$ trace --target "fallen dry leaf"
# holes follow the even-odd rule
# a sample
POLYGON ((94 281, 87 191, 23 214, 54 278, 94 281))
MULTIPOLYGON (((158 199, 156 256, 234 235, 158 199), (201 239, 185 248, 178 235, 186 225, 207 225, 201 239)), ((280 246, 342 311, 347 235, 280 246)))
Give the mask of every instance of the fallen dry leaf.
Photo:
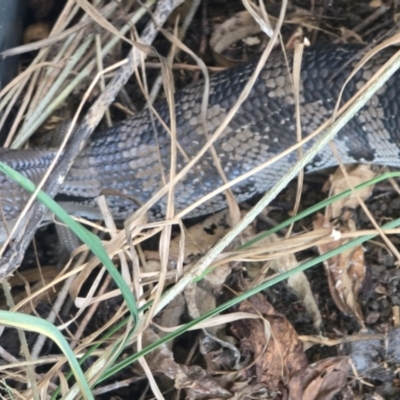
POLYGON ((214 57, 218 64, 227 67, 233 66, 242 60, 234 60, 222 54, 230 45, 240 40, 260 33, 261 29, 259 24, 255 23, 253 18, 248 11, 242 11, 237 13, 232 17, 223 22, 221 25, 217 26, 213 33, 210 40, 210 44, 214 57))
POLYGON ((248 367, 244 371, 250 379, 254 374, 256 378, 255 385, 262 383, 268 390, 286 392, 291 400, 302 400, 302 382, 307 363, 302 344, 293 328, 284 316, 278 313, 265 299, 261 294, 257 294, 241 304, 239 310, 254 314, 259 313, 262 318, 255 320, 237 321, 232 324, 232 331, 240 340, 240 347, 244 363, 243 367, 248 367))
POLYGON ((200 367, 196 366, 192 366, 188 367, 183 364, 175 377, 175 387, 178 389, 186 389, 187 399, 221 398, 230 398, 231 394, 229 391, 223 388, 204 370, 200 367))
POLYGON ((305 400, 329 400, 345 386, 346 384, 349 367, 349 361, 348 357, 335 357, 322 360, 315 364, 308 366, 304 379, 303 398, 305 400))
MULTIPOLYGON (((235 346, 231 343, 233 338, 224 334, 225 324, 205 328, 199 340, 200 350, 206 362, 208 372, 228 368, 239 369, 240 353, 235 346)), ((189 316, 194 319, 216 307, 216 300, 208 286, 207 282, 203 281, 196 284, 188 285, 184 292, 188 310, 189 316)))
MULTIPOLYGON (((330 292, 334 300, 336 305, 343 313, 354 315, 362 326, 364 325, 363 320, 363 316, 361 308, 358 302, 358 294, 363 282, 365 275, 364 252, 362 246, 358 246, 354 248, 346 251, 344 251, 340 254, 330 258, 324 262, 327 273, 330 292)), ((346 242, 342 240, 332 240, 332 242, 318 245, 318 252, 322 254, 335 249, 346 242)), ((326 228, 334 229, 330 222, 322 214, 318 214, 316 219, 313 224, 315 229, 326 228)))
MULTIPOLYGON (((341 169, 339 167, 330 177, 324 188, 326 191, 329 187, 329 197, 332 197, 349 189, 349 181, 353 187, 354 187, 373 178, 376 174, 372 171, 368 165, 357 165, 348 167, 347 172, 347 180, 345 177, 341 169)), ((359 204, 357 198, 352 194, 344 198, 335 202, 327 207, 325 215, 328 220, 334 219, 341 216, 345 208, 355 209, 359 204)), ((357 191, 357 195, 363 200, 369 198, 372 192, 373 186, 369 186, 361 190, 357 191)))
MULTIPOLYGON (((156 320, 161 326, 166 327, 173 327, 179 325, 181 318, 185 311, 186 303, 183 294, 178 294, 166 307, 159 318, 156 318, 156 320)), ((173 341, 167 341, 166 345, 170 351, 172 349, 173 341)), ((168 334, 166 332, 160 331, 159 334, 162 337, 168 334)))
MULTIPOLYGON (((208 217, 203 221, 190 227, 185 231, 184 238, 184 259, 185 263, 188 263, 203 255, 221 239, 225 236, 228 231, 232 228, 232 222, 229 210, 223 210, 208 217)), ((181 235, 174 237, 171 243, 170 255, 171 259, 178 259, 180 252, 180 247, 181 235)), ((245 229, 241 236, 247 237, 248 235, 245 229)), ((241 211, 241 218, 246 214, 246 211, 241 211)))
MULTIPOLYGON (((364 326, 364 320, 361 308, 358 302, 358 294, 364 280, 366 270, 364 262, 364 252, 362 246, 358 246, 331 258, 324 262, 327 272, 330 291, 336 305, 343 313, 354 315, 358 320, 362 327, 364 326)), ((331 204, 326 208, 325 216, 318 214, 314 224, 314 229, 316 230, 321 228, 330 229, 337 232, 340 237, 340 233, 353 232, 356 230, 355 223, 351 218, 352 214, 351 210, 358 206, 360 201, 352 194, 331 204), (334 226, 331 221, 337 221, 337 226, 334 226)), ((347 179, 340 168, 334 174, 330 176, 330 181, 326 185, 329 189, 329 197, 333 196, 347 190, 350 182, 352 186, 356 186, 364 182, 373 178, 376 174, 366 165, 350 166, 347 171, 347 179)), ((342 240, 332 240, 332 242, 318 246, 319 253, 322 254, 335 249, 346 242, 342 240)), ((360 199, 364 200, 371 195, 372 185, 366 188, 356 192, 360 199)))
MULTIPOLYGON (((184 389, 186 392, 186 398, 191 399, 216 398, 226 398, 231 397, 231 393, 220 385, 214 377, 202 368, 198 366, 188 366, 179 364, 175 362, 173 354, 165 344, 158 347, 145 357, 149 370, 153 373, 160 372, 174 381, 174 385, 176 389, 184 389)), ((146 329, 143 333, 142 346, 144 347, 158 340, 159 336, 151 329, 146 329)), ((144 375, 143 371, 140 368, 137 372, 138 375, 144 375)))
MULTIPOLYGON (((170 268, 174 270, 183 251, 183 260, 184 264, 188 264, 196 260, 206 253, 211 248, 230 230, 232 225, 229 210, 224 210, 214 214, 203 221, 192 226, 183 233, 176 236, 171 240, 169 254, 170 268)), ((207 274, 206 278, 214 290, 220 290, 227 277, 231 272, 231 266, 228 264, 221 265, 216 269, 207 274)), ((160 270, 159 253, 155 251, 149 251, 144 251, 148 268, 152 267, 145 272, 160 270)))
MULTIPOLYGON (((314 326, 317 329, 321 328, 322 318, 316 301, 313 295, 310 284, 304 272, 300 272, 288 278, 287 283, 288 285, 298 297, 301 301, 306 309, 308 314, 312 317, 314 326)), ((272 260, 270 264, 270 268, 279 273, 283 273, 291 270, 297 267, 299 264, 294 254, 290 253, 282 257, 272 260)), ((283 240, 275 234, 272 234, 262 240, 259 245, 268 244, 266 245, 283 240)))

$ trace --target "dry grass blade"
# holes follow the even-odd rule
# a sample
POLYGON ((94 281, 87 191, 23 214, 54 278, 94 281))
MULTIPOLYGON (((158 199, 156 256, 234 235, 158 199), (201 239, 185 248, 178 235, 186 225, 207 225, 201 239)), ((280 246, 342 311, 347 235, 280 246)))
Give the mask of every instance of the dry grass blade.
MULTIPOLYGON (((301 62, 305 44, 298 44, 295 48, 293 62, 293 89, 295 105, 296 119, 296 130, 297 140, 300 141, 302 140, 302 129, 301 125, 300 104, 300 96, 301 80, 300 76, 301 70, 301 62)), ((296 215, 300 206, 301 195, 302 191, 304 176, 304 171, 300 170, 298 177, 298 185, 296 195, 296 200, 295 205, 293 210, 293 214, 296 215)), ((289 237, 293 228, 292 224, 288 229, 286 237, 289 237)), ((298 154, 298 158, 301 159, 302 155, 302 147, 297 150, 298 154)))
POLYGON ((86 0, 76 0, 77 3, 99 26, 101 26, 115 35, 132 46, 135 46, 135 44, 118 31, 115 27, 102 16, 95 7, 86 0))
MULTIPOLYGON (((234 313, 226 314, 210 318, 206 321, 199 323, 193 327, 189 328, 190 331, 193 330, 203 329, 229 323, 236 321, 247 319, 260 319, 260 316, 255 314, 244 312, 236 312, 234 313)), ((153 324, 159 329, 164 332, 172 332, 178 329, 182 326, 166 327, 161 326, 156 324, 153 324)))

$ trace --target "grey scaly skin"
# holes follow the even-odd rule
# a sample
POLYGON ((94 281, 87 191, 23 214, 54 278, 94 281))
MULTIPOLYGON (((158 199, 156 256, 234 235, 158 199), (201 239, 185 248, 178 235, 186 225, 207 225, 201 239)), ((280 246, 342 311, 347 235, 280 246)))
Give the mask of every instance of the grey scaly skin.
MULTIPOLYGON (((154 130, 148 109, 108 129, 95 133, 72 167, 57 196, 71 214, 93 218, 98 217, 95 199, 103 189, 111 189, 122 194, 107 197, 115 219, 123 219, 132 214, 139 204, 148 201, 163 185, 162 173, 168 178, 170 162, 170 139, 158 119, 154 118, 154 130)), ((232 180, 285 150, 296 142, 295 111, 293 92, 286 61, 279 51, 271 55, 248 98, 215 144, 215 148, 228 180, 232 180)), ((399 167, 400 163, 400 74, 396 74, 346 126, 334 139, 343 163, 373 163, 399 167)), ((362 47, 351 45, 323 45, 306 49, 302 60, 301 119, 303 136, 307 136, 329 118, 343 84, 359 57, 362 47)), ((178 142, 188 157, 192 158, 207 141, 201 120, 201 103, 203 92, 203 82, 198 82, 178 92, 175 97, 178 142)), ((207 129, 210 134, 217 128, 235 102, 255 67, 255 63, 249 63, 214 75, 211 80, 209 103, 207 114, 207 129)), ((175 207, 178 212, 221 185, 222 181, 208 152, 175 189, 175 207)), ((238 201, 243 201, 256 194, 267 190, 284 175, 297 158, 297 152, 285 157, 271 166, 232 188, 238 201)), ((37 183, 54 155, 53 150, 3 150, 0 159, 18 170, 37 183)), ((16 218, 29 195, 4 177, 0 177, 0 193, 4 215, 9 222, 16 218)), ((343 101, 348 100, 392 54, 394 50, 385 50, 366 65, 347 86, 343 94, 343 101)), ((328 146, 308 165, 307 172, 336 165, 336 160, 328 146)), ((204 203, 190 214, 191 216, 207 214, 226 207, 223 193, 204 203)), ((160 219, 165 215, 166 200, 162 199, 149 213, 149 219, 160 219)), ((168 105, 160 101, 155 107, 165 123, 169 124, 168 105)), ((178 171, 188 162, 180 152, 176 163, 178 171)), ((289 55, 289 65, 293 62, 289 55)))

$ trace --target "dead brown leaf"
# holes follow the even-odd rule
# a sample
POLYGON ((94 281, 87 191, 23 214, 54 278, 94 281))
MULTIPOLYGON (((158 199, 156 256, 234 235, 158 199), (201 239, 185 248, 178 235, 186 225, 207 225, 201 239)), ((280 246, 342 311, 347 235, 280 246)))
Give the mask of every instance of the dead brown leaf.
MULTIPOLYGON (((355 315, 362 327, 364 326, 363 315, 359 304, 357 300, 359 291, 363 283, 365 275, 364 254, 362 246, 359 246, 343 252, 339 255, 333 257, 324 262, 326 268, 330 290, 332 296, 337 306, 343 313, 355 315)), ((325 228, 331 229, 338 239, 326 244, 322 244, 318 246, 319 253, 322 254, 335 249, 347 241, 340 240, 340 233, 354 232, 356 229, 354 221, 351 219, 352 215, 352 210, 359 205, 359 199, 366 200, 371 194, 372 188, 371 186, 357 192, 357 197, 353 194, 333 203, 326 208, 325 216, 318 214, 314 224, 314 230, 325 228), (336 225, 335 227, 331 221, 335 221, 336 225)), ((373 178, 376 174, 366 165, 356 165, 348 168, 346 178, 340 168, 330 176, 329 182, 325 185, 329 192, 330 197, 334 196, 348 189, 350 185, 354 187, 364 182, 373 178)))
MULTIPOLYGON (((191 399, 216 398, 226 398, 231 397, 231 393, 220 385, 209 373, 199 366, 188 366, 179 364, 175 362, 173 354, 164 343, 145 357, 149 369, 152 373, 156 372, 160 372, 173 380, 176 389, 184 389, 186 392, 186 398, 191 399)), ((149 345, 160 338, 152 329, 146 329, 143 334, 143 346, 149 345)), ((140 369, 137 374, 144 375, 140 369)))
MULTIPOLYGON (((203 355, 207 366, 207 372, 228 368, 239 369, 240 353, 237 349, 231 342, 233 338, 224 334, 225 328, 225 324, 205 328, 199 338, 199 346, 201 354, 203 355)), ((196 284, 189 285, 184 292, 189 316, 194 319, 216 307, 216 299, 209 287, 208 283, 204 281, 196 284)))
POLYGON ((215 29, 211 37, 210 42, 214 57, 218 64, 227 67, 231 67, 239 62, 222 54, 228 47, 239 40, 251 37, 260 33, 261 29, 260 25, 256 23, 248 11, 241 11, 225 21, 215 29))
POLYGON ((349 366, 349 362, 348 357, 335 357, 322 360, 315 364, 308 366, 304 379, 303 396, 303 400, 329 400, 345 386, 347 378, 349 366))
MULTIPOLYGON (((341 169, 337 169, 335 173, 330 176, 329 180, 325 185, 325 189, 329 191, 329 197, 332 197, 348 189, 349 189, 349 183, 354 187, 373 178, 375 174, 368 165, 356 165, 348 168, 347 171, 348 176, 346 180, 341 169)), ((349 208, 353 209, 359 205, 358 199, 353 194, 335 202, 326 208, 326 216, 329 220, 337 218, 341 216, 344 208, 349 208)), ((373 186, 369 186, 361 190, 357 191, 358 196, 363 200, 369 198, 372 192, 373 186)))
MULTIPOLYGON (((317 330, 320 327, 322 319, 319 309, 312 292, 310 284, 304 272, 299 272, 288 278, 287 283, 288 285, 294 292, 302 302, 307 311, 308 314, 312 317, 314 325, 317 330)), ((289 253, 284 256, 272 260, 268 265, 273 271, 280 273, 284 273, 297 267, 299 264, 294 254, 289 253)), ((263 239, 259 244, 260 246, 264 245, 268 246, 272 243, 278 242, 282 240, 278 235, 272 234, 263 239)), ((259 275, 255 280, 255 284, 260 284, 265 277, 259 275)), ((251 264, 248 263, 247 268, 248 272, 253 273, 255 272, 255 268, 251 269, 251 264)), ((257 265, 257 263, 253 263, 253 265, 257 265)))
MULTIPOLYGON (((362 285, 365 275, 364 252, 362 246, 358 246, 354 248, 346 251, 344 251, 340 254, 330 258, 324 263, 327 273, 330 292, 334 300, 336 305, 343 313, 354 315, 362 326, 364 325, 363 320, 363 316, 361 308, 357 300, 359 291, 362 285)), ((318 248, 319 253, 322 254, 335 249, 344 243, 344 240, 332 240, 332 242, 319 245, 318 248)), ((334 229, 330 222, 322 214, 318 214, 316 219, 313 224, 315 229, 326 228, 330 228, 334 229)))
MULTIPOLYGON (((177 326, 179 323, 185 310, 186 304, 183 294, 178 294, 168 305, 163 311, 158 321, 161 326, 166 327, 170 327, 177 326)), ((170 351, 172 348, 173 342, 170 341, 166 343, 166 345, 170 351)), ((161 337, 166 336, 164 335, 168 334, 162 331, 159 333, 161 337)))
POLYGON ((187 399, 219 398, 230 398, 231 394, 229 391, 223 388, 204 370, 200 367, 196 366, 191 366, 189 367, 182 365, 180 370, 175 377, 175 387, 179 389, 184 388, 186 389, 187 399))
POLYGON ((307 363, 302 344, 293 328, 284 316, 278 313, 265 299, 261 294, 257 294, 239 306, 240 311, 252 313, 259 313, 263 319, 255 320, 238 321, 232 324, 232 330, 241 341, 240 345, 241 353, 247 368, 245 372, 250 377, 255 374, 256 380, 254 384, 262 384, 272 391, 280 390, 288 393, 290 400, 302 400, 302 381, 307 363))

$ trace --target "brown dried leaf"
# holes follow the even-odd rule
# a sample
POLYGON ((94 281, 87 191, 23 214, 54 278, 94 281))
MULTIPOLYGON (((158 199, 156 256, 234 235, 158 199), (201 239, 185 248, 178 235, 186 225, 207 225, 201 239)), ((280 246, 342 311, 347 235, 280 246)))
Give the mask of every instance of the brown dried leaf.
POLYGON ((218 64, 227 67, 231 67, 238 63, 238 60, 234 60, 223 55, 222 52, 231 45, 239 40, 261 33, 261 29, 259 24, 255 22, 253 18, 248 11, 241 11, 225 21, 215 29, 211 37, 210 42, 214 57, 218 64))
MULTIPOLYGON (((327 273, 330 292, 337 306, 343 313, 354 315, 359 321, 363 326, 363 316, 360 305, 357 300, 359 291, 362 285, 365 276, 364 253, 362 246, 358 246, 331 258, 324 262, 327 273)), ((323 254, 336 248, 346 242, 343 240, 332 240, 332 242, 324 244, 319 244, 318 249, 319 253, 323 254)), ((316 219, 313 224, 315 229, 326 228, 333 228, 327 219, 322 214, 318 214, 316 219)))
MULTIPOLYGON (((146 361, 150 369, 153 373, 158 371, 163 373, 170 378, 173 379, 177 372, 179 371, 180 367, 174 360, 173 354, 166 344, 163 344, 153 351, 146 356, 146 361)), ((160 339, 159 335, 154 332, 150 327, 143 332, 142 339, 142 347, 145 347, 151 344, 160 339)))
MULTIPOLYGON (((287 280, 288 285, 295 293, 302 302, 308 313, 312 317, 314 325, 317 329, 321 326, 322 318, 318 306, 311 290, 310 284, 304 272, 300 272, 292 276, 287 280)), ((296 268, 299 264, 294 254, 288 254, 285 256, 272 260, 270 266, 275 272, 283 273, 296 268)), ((282 240, 277 235, 273 234, 265 238, 261 243, 269 244, 282 240)))
MULTIPOLYGON (((348 182, 354 187, 373 178, 375 174, 368 165, 357 165, 355 166, 348 167, 347 171, 348 175, 348 180, 344 177, 342 170, 338 168, 335 173, 331 175, 329 181, 325 186, 330 188, 329 197, 332 197, 350 188, 348 182)), ((353 209, 359 205, 357 198, 352 194, 351 195, 336 202, 327 207, 325 215, 328 220, 334 219, 341 216, 344 208, 349 208, 353 209)), ((357 191, 358 196, 363 200, 369 198, 372 192, 373 186, 370 186, 361 190, 357 191)))
MULTIPOLYGON (((207 367, 207 371, 212 371, 219 370, 223 368, 239 368, 240 352, 231 342, 233 338, 222 334, 225 328, 225 324, 221 324, 204 329, 204 333, 200 338, 200 351, 203 355, 205 359, 207 367)), ((216 300, 206 282, 190 285, 186 288, 184 293, 190 317, 194 319, 216 307, 216 300)))
POLYGON ((193 366, 188 367, 183 364, 175 377, 175 387, 178 389, 186 389, 187 399, 191 399, 216 398, 231 398, 231 393, 222 387, 205 371, 201 367, 193 366))
MULTIPOLYGON (((364 252, 361 246, 341 253, 341 254, 331 258, 324 263, 327 271, 329 285, 331 294, 338 308, 343 312, 347 314, 353 314, 363 327, 363 317, 360 305, 357 300, 359 291, 364 280, 365 275, 364 252)), ((351 217, 352 213, 347 209, 353 209, 359 205, 358 199, 353 194, 328 206, 325 213, 325 217, 318 215, 317 219, 314 223, 314 229, 318 229, 322 227, 334 229, 330 221, 340 218, 340 227, 336 228, 338 233, 342 233, 355 231, 355 225, 351 217)), ((330 191, 329 195, 333 196, 342 192, 349 188, 349 181, 352 186, 356 186, 374 177, 375 173, 366 165, 351 166, 347 171, 348 175, 346 180, 341 169, 338 169, 330 178, 330 191)), ((324 244, 317 246, 321 255, 342 245, 346 241, 340 240, 336 240, 328 244, 324 244)), ((373 188, 370 186, 356 193, 363 200, 369 197, 373 188)))
POLYGON ((235 322, 232 326, 232 330, 241 341, 241 351, 247 367, 254 363, 254 367, 245 370, 249 377, 255 374, 256 378, 256 384, 264 384, 270 391, 281 390, 288 391, 292 400, 302 400, 302 380, 307 363, 302 344, 293 328, 284 316, 278 313, 265 299, 261 294, 257 294, 239 306, 240 311, 252 313, 258 313, 265 319, 240 321, 235 322))
MULTIPOLYGON (((186 389, 187 398, 192 399, 197 399, 213 397, 224 398, 231 397, 231 393, 225 389, 210 375, 203 369, 197 366, 187 366, 176 363, 172 353, 165 344, 160 346, 145 357, 148 366, 152 372, 160 372, 164 374, 175 382, 175 389, 186 389)), ((143 332, 143 347, 155 342, 159 337, 152 329, 148 329, 143 332)))
POLYGON ((308 366, 304 379, 303 396, 303 400, 329 400, 345 386, 349 367, 349 362, 348 357, 335 357, 322 360, 315 364, 308 366))
POLYGON ((382 0, 371 0, 369 4, 370 7, 375 8, 381 7, 383 4, 382 0))
POLYGON ((185 299, 187 304, 189 314, 192 319, 198 318, 203 314, 215 308, 216 308, 216 301, 215 297, 207 286, 203 285, 192 284, 188 285, 184 292, 185 299))
MULTIPOLYGON (((186 304, 185 300, 182 294, 178 294, 167 306, 163 311, 160 318, 159 324, 164 327, 173 327, 178 325, 185 310, 186 304)), ((170 350, 172 349, 173 341, 170 341, 165 344, 170 350)), ((168 334, 167 333, 161 331, 159 335, 162 337, 168 334)))
POLYGON ((231 399, 240 400, 257 399, 268 398, 270 394, 264 384, 253 384, 249 378, 248 380, 244 381, 236 382, 230 387, 230 391, 235 394, 231 399))
MULTIPOLYGON (((229 210, 224 210, 210 216, 200 223, 194 225, 185 231, 184 235, 178 235, 172 239, 169 253, 169 257, 171 264, 176 263, 180 255, 183 237, 184 239, 184 247, 183 251, 184 259, 184 263, 188 264, 203 255, 219 241, 233 227, 229 210)), ((232 269, 230 265, 221 265, 216 269, 208 273, 204 279, 207 281, 214 291, 219 291, 232 269)), ((242 232, 242 237, 253 237, 255 234, 251 226, 242 232)), ((154 261, 154 256, 159 256, 154 252, 145 252, 146 258, 151 257, 154 261)), ((245 211, 241 213, 242 218, 245 213, 245 211)))
MULTIPOLYGON (((222 238, 232 227, 230 215, 228 210, 224 210, 212 215, 200 223, 192 226, 185 232, 184 257, 185 262, 189 262, 204 254, 222 238)), ((171 241, 170 257, 174 259, 178 259, 180 248, 180 244, 181 236, 179 235, 171 241)))

